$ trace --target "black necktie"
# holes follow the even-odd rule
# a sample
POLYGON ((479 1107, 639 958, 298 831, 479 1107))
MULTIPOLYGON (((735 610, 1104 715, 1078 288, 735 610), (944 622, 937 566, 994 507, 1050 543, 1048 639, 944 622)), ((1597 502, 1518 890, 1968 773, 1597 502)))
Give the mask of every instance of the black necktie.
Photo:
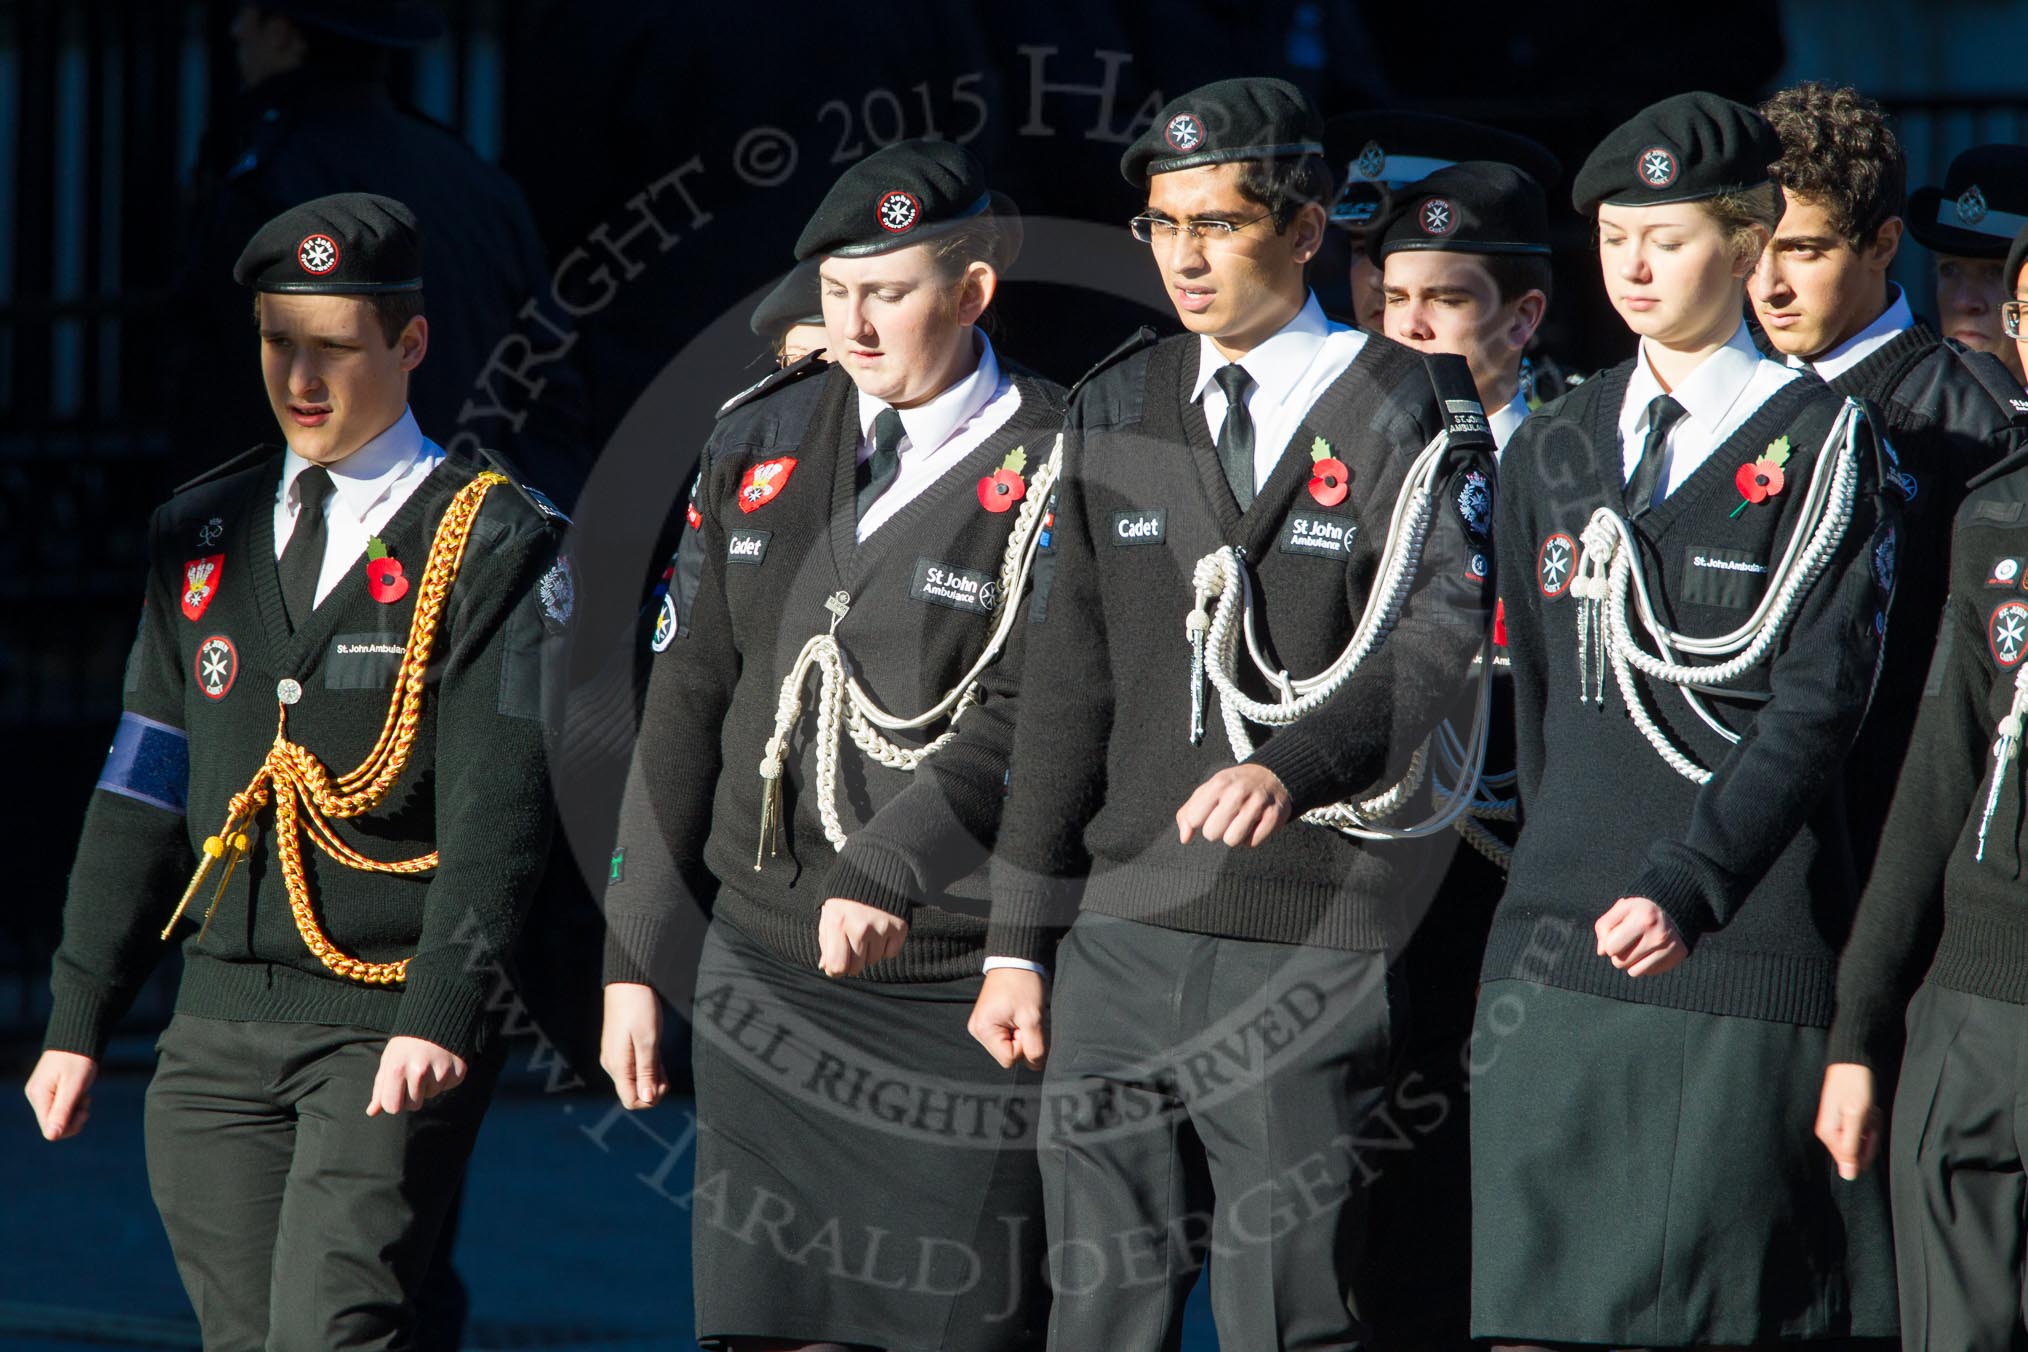
POLYGON ((856 474, 855 522, 862 519, 870 507, 892 483, 898 473, 899 465, 898 445, 903 433, 901 419, 893 408, 884 408, 874 419, 872 429, 874 445, 870 457, 859 465, 856 474))
POLYGON ((1249 508, 1255 498, 1255 444, 1254 425, 1244 400, 1245 393, 1255 382, 1242 366, 1235 363, 1224 366, 1214 374, 1214 380, 1226 397, 1227 409, 1217 440, 1219 460, 1236 502, 1243 513, 1249 508))
POLYGON ((317 587, 325 556, 328 537, 324 506, 333 486, 328 470, 314 464, 302 472, 296 481, 300 504, 294 526, 277 566, 291 631, 302 628, 315 608, 317 587))
POLYGON ((1670 395, 1658 395, 1649 403, 1646 414, 1648 427, 1641 455, 1627 484, 1625 502, 1630 518, 1637 518, 1652 508, 1659 485, 1666 453, 1665 446, 1670 430, 1688 411, 1670 395))

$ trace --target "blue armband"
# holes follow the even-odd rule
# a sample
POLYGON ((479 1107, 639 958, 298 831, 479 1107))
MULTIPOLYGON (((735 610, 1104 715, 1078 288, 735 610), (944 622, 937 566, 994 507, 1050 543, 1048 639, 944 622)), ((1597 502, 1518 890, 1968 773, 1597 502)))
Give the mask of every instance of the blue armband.
POLYGON ((188 740, 184 731, 130 712, 123 714, 96 788, 150 804, 180 816, 185 815, 188 783, 188 740))

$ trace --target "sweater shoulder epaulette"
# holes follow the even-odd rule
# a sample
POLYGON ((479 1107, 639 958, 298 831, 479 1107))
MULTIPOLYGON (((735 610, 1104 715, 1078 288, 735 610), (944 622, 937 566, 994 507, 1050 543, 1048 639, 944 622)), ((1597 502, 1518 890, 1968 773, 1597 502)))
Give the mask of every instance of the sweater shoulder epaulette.
POLYGON ((1154 329, 1144 325, 1091 367, 1069 387, 1067 399, 1075 401, 1097 377, 1160 341, 1154 329))
POLYGON ((722 420, 735 411, 766 398, 787 387, 828 369, 830 364, 823 360, 823 348, 806 355, 788 366, 772 372, 725 401, 718 409, 715 418, 722 420))
POLYGON ((2028 393, 2001 361, 1990 353, 1973 350, 1954 340, 1944 339, 1942 347, 1954 356, 1959 365, 1992 399, 2015 427, 2028 428, 2028 393))
POLYGON ((490 469, 505 476, 523 502, 541 518, 560 528, 569 528, 572 519, 546 493, 526 483, 521 472, 508 457, 493 448, 482 447, 480 451, 481 468, 490 469))
POLYGON ((171 494, 172 498, 206 485, 219 482, 259 466, 281 453, 280 448, 262 442, 236 456, 195 476, 174 488, 171 494))
POLYGON ((1448 454, 1452 463, 1462 463, 1475 453, 1494 453, 1495 443, 1468 362, 1460 355, 1448 353, 1424 353, 1424 361, 1449 440, 1448 454))

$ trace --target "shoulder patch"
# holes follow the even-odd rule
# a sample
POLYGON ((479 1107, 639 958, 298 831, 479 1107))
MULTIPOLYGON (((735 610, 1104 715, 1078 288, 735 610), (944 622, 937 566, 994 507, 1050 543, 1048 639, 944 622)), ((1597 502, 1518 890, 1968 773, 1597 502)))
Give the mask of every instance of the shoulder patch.
POLYGON ((1069 389, 1066 402, 1073 400, 1091 380, 1106 370, 1145 348, 1152 346, 1158 341, 1158 336, 1152 327, 1144 325, 1126 340, 1095 364, 1074 382, 1069 389))
POLYGON ((740 408, 764 398, 782 388, 800 381, 827 368, 829 364, 824 361, 820 351, 809 354, 788 366, 771 372, 758 381, 733 396, 720 406, 714 417, 721 419, 740 408))
POLYGON ((208 483, 214 482, 259 464, 264 460, 281 453, 279 448, 264 443, 255 446, 224 462, 207 470, 175 487, 170 496, 175 496, 208 483))

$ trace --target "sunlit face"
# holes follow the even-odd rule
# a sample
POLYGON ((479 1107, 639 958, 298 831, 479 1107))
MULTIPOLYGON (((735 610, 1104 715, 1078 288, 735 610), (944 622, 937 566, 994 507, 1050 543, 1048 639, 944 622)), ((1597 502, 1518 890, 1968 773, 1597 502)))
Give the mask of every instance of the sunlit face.
POLYGON ((824 341, 831 357, 866 395, 898 408, 910 408, 935 397, 964 375, 972 356, 972 328, 990 303, 998 278, 989 265, 975 261, 954 281, 941 270, 929 245, 915 245, 885 253, 859 258, 826 257, 819 272, 824 319, 824 341))
POLYGON ((1284 232, 1277 233, 1266 209, 1239 190, 1240 164, 1226 163, 1151 175, 1145 215, 1168 222, 1225 221, 1239 228, 1227 239, 1195 239, 1188 229, 1179 229, 1171 240, 1158 237, 1148 246, 1182 324, 1192 332, 1208 336, 1227 355, 1243 354, 1281 328, 1301 308, 1307 293, 1302 269, 1321 244, 1326 215, 1320 205, 1304 205, 1284 232))
POLYGON ((1489 408, 1513 398, 1521 356, 1544 312, 1546 297, 1533 290, 1503 302, 1493 276, 1482 259, 1467 253, 1432 250, 1400 249, 1386 257, 1383 267, 1384 335, 1423 352, 1452 353, 1466 357, 1483 401, 1489 408))
POLYGON ((785 367, 793 364, 817 349, 826 349, 824 360, 829 361, 835 360, 828 351, 826 331, 821 323, 791 325, 782 338, 779 356, 780 365, 785 367))
POLYGON ((1833 224, 1827 205, 1789 193, 1785 212, 1767 248, 1763 252, 1747 286, 1755 311, 1772 345, 1784 354, 1807 360, 1817 358, 1858 334, 1882 312, 1886 296, 1885 273, 1898 247, 1902 222, 1890 219, 1871 239, 1860 245, 1842 237, 1833 224))
POLYGON ((369 301, 357 296, 260 293, 257 298, 263 378, 270 403, 289 448, 312 462, 328 466, 344 459, 399 420, 407 404, 408 374, 424 359, 429 327, 422 316, 412 317, 391 346, 369 301))
POLYGON ((1359 327, 1371 333, 1384 333, 1386 308, 1382 269, 1368 258, 1362 246, 1355 249, 1349 273, 1350 295, 1354 318, 1359 327))
POLYGON ((1738 255, 1708 212, 1695 202, 1642 207, 1600 206, 1597 225, 1602 278, 1612 305, 1632 332, 1673 349, 1688 351, 1723 343, 1740 324, 1744 284, 1753 262, 1738 255))
POLYGON ((2004 336, 1999 308, 2006 297, 2002 282, 2003 264, 2001 260, 1939 254, 1935 262, 1936 306, 1942 334, 1974 349, 1994 354, 2011 367, 2017 379, 2021 377, 2020 357, 2014 342, 2004 336))

